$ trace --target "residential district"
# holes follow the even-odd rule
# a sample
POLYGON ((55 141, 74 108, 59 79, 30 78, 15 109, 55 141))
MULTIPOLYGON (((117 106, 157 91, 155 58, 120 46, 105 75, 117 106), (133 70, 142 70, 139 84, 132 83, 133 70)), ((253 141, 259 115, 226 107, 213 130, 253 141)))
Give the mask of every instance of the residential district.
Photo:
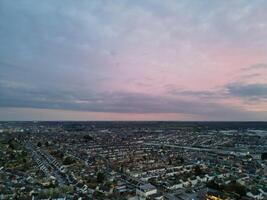
POLYGON ((104 200, 146 200, 190 200, 205 199, 209 200, 232 199, 267 199, 267 123, 263 122, 0 122, 0 199, 36 200, 45 199, 65 200, 70 199, 85 200, 89 199, 104 200))

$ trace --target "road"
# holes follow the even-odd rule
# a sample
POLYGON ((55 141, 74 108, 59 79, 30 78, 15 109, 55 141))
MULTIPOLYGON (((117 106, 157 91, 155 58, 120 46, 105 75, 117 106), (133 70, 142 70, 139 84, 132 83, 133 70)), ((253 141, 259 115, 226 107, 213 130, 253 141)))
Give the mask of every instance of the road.
POLYGON ((179 145, 173 144, 169 144, 153 143, 144 143, 145 145, 156 146, 164 146, 169 147, 182 149, 186 150, 201 151, 214 153, 218 154, 239 155, 245 155, 246 153, 247 152, 232 150, 215 149, 213 148, 202 148, 186 146, 179 145))

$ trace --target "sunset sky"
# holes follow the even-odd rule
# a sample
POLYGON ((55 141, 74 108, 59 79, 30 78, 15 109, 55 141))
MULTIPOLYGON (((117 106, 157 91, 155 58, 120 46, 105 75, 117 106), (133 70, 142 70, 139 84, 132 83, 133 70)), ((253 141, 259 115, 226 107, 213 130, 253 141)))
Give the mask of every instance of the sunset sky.
POLYGON ((226 121, 237 120, 267 120, 267 0, 235 0, 231 1, 207 0, 98 0, 71 1, 67 0, 26 0, 20 1, 0 0, 0 120, 222 120, 226 121))

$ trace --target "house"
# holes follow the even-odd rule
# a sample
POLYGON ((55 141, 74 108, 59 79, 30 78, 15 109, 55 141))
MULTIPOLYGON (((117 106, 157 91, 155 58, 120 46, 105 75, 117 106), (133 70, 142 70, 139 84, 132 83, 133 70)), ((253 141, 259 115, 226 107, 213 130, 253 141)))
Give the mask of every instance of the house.
POLYGON ((151 195, 156 194, 157 192, 157 191, 156 187, 149 183, 141 185, 136 189, 136 194, 138 195, 140 200, 143 199, 145 199, 151 195))

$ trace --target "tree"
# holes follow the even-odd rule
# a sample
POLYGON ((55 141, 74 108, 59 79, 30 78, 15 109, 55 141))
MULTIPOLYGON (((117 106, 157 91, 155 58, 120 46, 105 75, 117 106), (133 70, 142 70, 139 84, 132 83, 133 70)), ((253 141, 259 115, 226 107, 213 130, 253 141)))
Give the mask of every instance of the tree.
POLYGON ((261 154, 261 159, 263 160, 267 160, 267 152, 265 152, 261 154))
POLYGON ((46 141, 45 144, 46 147, 50 146, 49 145, 48 141, 46 141))
POLYGON ((172 165, 172 158, 169 158, 168 163, 168 165, 172 165))
POLYGON ((89 135, 85 135, 84 137, 83 135, 84 140, 88 142, 88 141, 92 141, 94 139, 89 135))
POLYGON ((200 166, 199 165, 195 165, 197 166, 194 166, 194 172, 196 176, 198 176, 202 174, 202 170, 200 166))
POLYGON ((13 142, 13 139, 10 139, 8 142, 8 147, 13 150, 14 148, 15 150, 15 146, 13 142))
POLYGON ((63 163, 65 165, 69 165, 75 163, 75 161, 72 157, 68 156, 64 158, 63 163))
POLYGON ((241 196, 245 196, 246 194, 246 187, 242 185, 237 182, 235 181, 237 180, 233 180, 229 185, 227 185, 226 189, 227 191, 231 191, 236 193, 241 196))
POLYGON ((123 164, 121 164, 120 169, 120 173, 123 173, 124 172, 124 168, 123 164))
POLYGON ((240 195, 241 196, 245 196, 246 194, 246 187, 242 185, 238 184, 237 185, 236 183, 235 188, 236 193, 240 195))
POLYGON ((104 173, 100 172, 98 172, 97 175, 97 182, 102 183, 104 182, 105 178, 105 177, 104 173))
POLYGON ((220 188, 220 186, 213 180, 212 180, 206 183, 206 185, 207 187, 212 189, 219 190, 220 188))

